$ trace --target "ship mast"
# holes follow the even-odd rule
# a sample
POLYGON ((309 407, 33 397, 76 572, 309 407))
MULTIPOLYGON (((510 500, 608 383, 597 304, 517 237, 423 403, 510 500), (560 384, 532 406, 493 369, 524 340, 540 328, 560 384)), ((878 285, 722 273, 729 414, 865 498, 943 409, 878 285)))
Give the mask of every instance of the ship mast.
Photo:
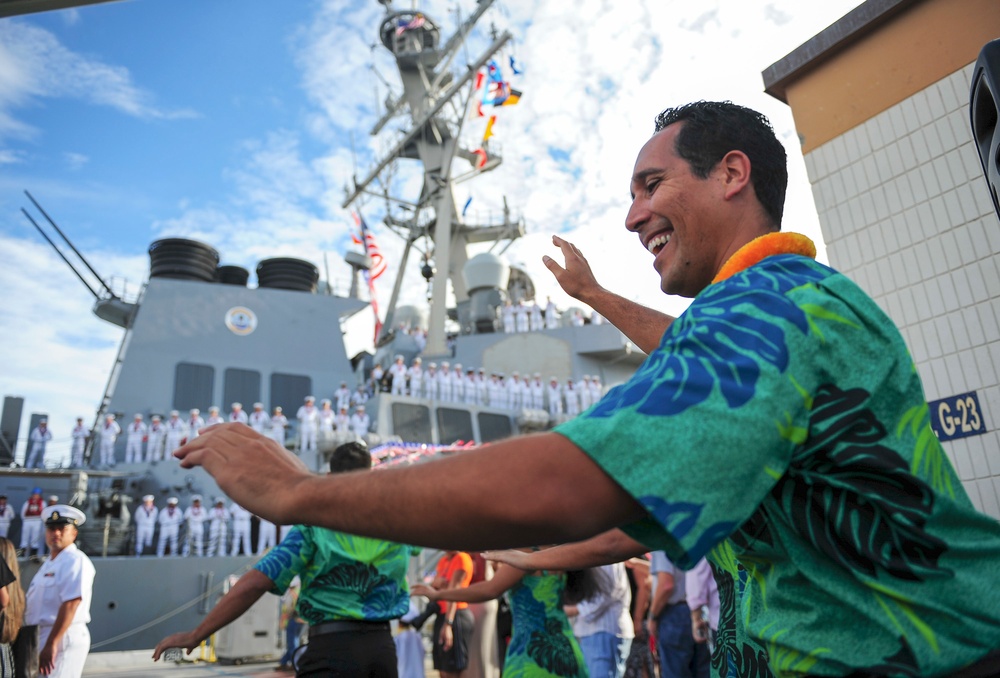
MULTIPOLYGON (((434 355, 446 353, 447 286, 450 279, 457 304, 468 301, 468 291, 462 276, 462 269, 468 258, 467 246, 472 243, 513 239, 523 235, 523 224, 511 220, 506 209, 502 223, 479 225, 465 223, 457 209, 453 189, 453 162, 457 156, 470 162, 476 174, 491 170, 500 165, 501 157, 484 145, 483 149, 466 149, 459 144, 459 137, 477 72, 512 38, 509 32, 493 36, 493 43, 459 75, 453 74, 452 63, 473 27, 495 0, 478 0, 475 12, 462 23, 444 45, 440 46, 440 28, 429 16, 416 10, 393 11, 390 0, 380 0, 387 10, 379 29, 380 41, 395 57, 403 89, 402 95, 387 101, 387 110, 370 132, 377 135, 390 119, 408 107, 409 127, 392 148, 361 181, 355 178, 342 206, 346 208, 364 193, 372 194, 411 208, 412 216, 404 221, 387 215, 385 223, 407 241, 384 326, 391 329, 393 314, 400 291, 403 273, 412 244, 421 237, 431 237, 433 258, 438 270, 431 279, 430 308, 426 354, 434 355), (403 159, 417 160, 423 165, 423 180, 420 196, 416 201, 390 197, 387 186, 396 164, 403 159), (371 191, 371 185, 378 180, 384 191, 371 191)), ((425 274, 433 270, 425 264, 425 274)))

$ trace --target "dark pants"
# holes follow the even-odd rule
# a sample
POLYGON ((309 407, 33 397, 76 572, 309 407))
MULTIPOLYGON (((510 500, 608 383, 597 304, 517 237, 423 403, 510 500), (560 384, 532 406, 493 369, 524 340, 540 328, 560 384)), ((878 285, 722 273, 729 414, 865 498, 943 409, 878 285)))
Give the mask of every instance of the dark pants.
POLYGON ((474 622, 471 612, 467 609, 456 610, 453 626, 453 646, 446 652, 440 642, 441 631, 446 621, 446 614, 438 615, 434 629, 432 658, 434 669, 455 674, 462 671, 468 666, 469 646, 474 630, 474 622))
POLYGON ((706 643, 695 643, 692 632, 690 609, 686 603, 680 603, 673 605, 668 605, 657 618, 658 647, 660 658, 661 678, 708 678, 710 670, 710 654, 706 643))
POLYGON ((394 641, 389 629, 340 632, 311 636, 305 650, 297 662, 297 678, 397 678, 397 659, 394 641))

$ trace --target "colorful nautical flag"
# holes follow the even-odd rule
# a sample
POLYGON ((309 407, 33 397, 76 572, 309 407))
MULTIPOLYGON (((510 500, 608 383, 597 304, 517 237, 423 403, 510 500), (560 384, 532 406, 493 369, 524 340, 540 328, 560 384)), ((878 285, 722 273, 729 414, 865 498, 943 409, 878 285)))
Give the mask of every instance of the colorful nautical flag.
POLYGON ((513 74, 518 75, 522 74, 522 71, 517 68, 515 64, 515 60, 514 56, 509 56, 509 63, 511 70, 513 74))
POLYGON ((486 126, 483 138, 484 143, 493 136, 493 126, 496 120, 496 116, 494 115, 489 118, 486 126))
POLYGON ((418 13, 408 21, 399 20, 396 31, 397 36, 401 35, 406 31, 421 27, 425 22, 425 18, 423 14, 418 13))
POLYGON ((382 324, 379 313, 377 295, 374 281, 385 272, 387 265, 374 236, 363 217, 358 213, 352 212, 355 223, 360 228, 360 239, 357 235, 351 234, 354 242, 363 246, 366 254, 372 261, 372 266, 365 274, 369 290, 370 301, 375 317, 375 329, 374 336, 376 343, 381 330, 382 324))

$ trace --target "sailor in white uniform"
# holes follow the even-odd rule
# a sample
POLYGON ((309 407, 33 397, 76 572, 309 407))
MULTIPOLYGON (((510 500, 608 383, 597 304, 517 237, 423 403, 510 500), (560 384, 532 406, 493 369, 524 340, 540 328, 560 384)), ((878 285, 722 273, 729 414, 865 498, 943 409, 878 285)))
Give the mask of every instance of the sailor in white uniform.
POLYGON ((475 384, 476 392, 476 405, 485 405, 488 401, 488 380, 486 377, 485 369, 481 367, 478 370, 475 384))
POLYGON ((515 332, 516 322, 515 317, 516 311, 510 300, 507 300, 501 310, 501 315, 504 333, 511 334, 515 332))
POLYGON ((128 426, 127 435, 126 452, 125 459, 126 463, 134 463, 141 462, 143 458, 143 452, 142 447, 143 443, 147 437, 148 429, 143 420, 143 415, 137 412, 134 417, 133 423, 128 426))
POLYGON ((149 427, 146 454, 146 461, 157 461, 163 458, 163 447, 166 434, 166 428, 162 422, 160 415, 153 415, 149 427))
POLYGON ((538 305, 537 301, 534 301, 530 309, 529 324, 530 331, 541 331, 544 327, 544 320, 541 307, 538 305))
POLYGON ((338 411, 342 408, 351 406, 351 397, 352 395, 346 381, 342 381, 339 388, 334 393, 334 398, 336 402, 336 407, 331 409, 338 411))
POLYGON ((451 374, 451 400, 454 402, 464 402, 464 392, 465 386, 464 375, 461 363, 456 363, 451 374))
POLYGON ((299 432, 300 442, 299 446, 301 451, 316 450, 316 442, 319 420, 319 414, 318 410, 315 406, 315 397, 310 395, 305 398, 305 404, 298 409, 297 418, 299 422, 299 432))
POLYGON ((524 407, 525 390, 525 384, 521 380, 518 372, 514 371, 510 380, 507 384, 507 395, 508 409, 518 411, 524 407))
POLYGON ((90 646, 90 635, 87 626, 91 619, 90 612, 95 569, 89 558, 76 547, 77 527, 85 522, 85 515, 74 507, 59 504, 45 508, 44 515, 47 543, 52 554, 42 565, 32 580, 26 596, 25 625, 38 627, 39 667, 42 673, 50 678, 77 678, 81 677, 90 646))
POLYGON ((530 403, 529 407, 536 410, 544 410, 544 404, 545 386, 541 379, 541 373, 534 373, 532 381, 529 386, 530 399, 530 403))
POLYGON ((332 409, 332 401, 328 399, 321 400, 321 407, 319 413, 319 424, 320 436, 324 438, 324 434, 330 435, 334 432, 336 412, 332 409))
POLYGON ((475 372, 471 367, 466 372, 463 382, 462 390, 464 394, 464 403, 471 405, 478 404, 478 394, 479 394, 475 372))
POLYGON ((351 428, 357 436, 363 438, 368 435, 370 424, 370 417, 366 414, 364 405, 358 407, 353 415, 351 416, 350 423, 351 428))
POLYGON ((591 399, 592 403, 597 403, 603 396, 603 389, 600 381, 597 376, 593 376, 591 380, 590 387, 591 399))
POLYGON ((89 436, 89 432, 83 421, 82 417, 76 418, 76 425, 72 430, 71 435, 72 439, 71 456, 71 467, 80 469, 83 465, 83 457, 85 448, 86 440, 89 436))
POLYGON ((409 380, 409 394, 415 397, 422 397, 423 389, 423 376, 422 359, 419 357, 415 357, 412 362, 411 366, 407 372, 409 380))
MULTIPOLYGON (((362 404, 365 404, 369 398, 368 394, 365 390, 363 385, 359 384, 355 392, 351 394, 348 403, 348 407, 355 407, 362 404)), ((423 393, 417 393, 413 395, 419 396, 423 393)))
POLYGON ((563 413, 562 390, 556 377, 552 376, 547 390, 548 404, 548 409, 550 416, 554 419, 560 417, 563 413))
POLYGON ((154 496, 150 494, 144 496, 142 505, 134 513, 136 528, 135 556, 140 557, 146 548, 152 549, 154 533, 157 520, 158 510, 154 504, 154 496))
POLYGON ((35 429, 30 433, 29 439, 31 448, 30 453, 25 464, 26 468, 44 468, 44 457, 47 443, 52 440, 52 435, 47 426, 47 419, 42 418, 39 422, 35 429))
POLYGON ((277 538, 277 529, 275 524, 262 518, 259 518, 258 538, 256 555, 263 555, 266 550, 275 546, 277 538))
POLYGON ((404 363, 404 359, 402 355, 396 355, 394 363, 389 368, 389 373, 391 377, 391 395, 401 395, 405 394, 406 386, 407 369, 404 363))
POLYGON ((517 332, 522 333, 529 331, 529 308, 524 304, 523 300, 520 299, 515 310, 516 320, 516 326, 517 332))
POLYGON ((571 418, 576 417, 580 411, 580 404, 578 395, 578 391, 574 384, 572 379, 568 379, 564 391, 564 395, 566 410, 566 415, 571 418))
POLYGON ((238 402, 231 403, 231 412, 229 416, 229 423, 237 423, 248 424, 248 415, 243 409, 242 404, 238 402))
POLYGON ((437 363, 431 362, 427 366, 427 371, 424 377, 424 389, 423 396, 431 400, 436 400, 439 396, 439 380, 437 370, 437 363))
POLYGON ((545 324, 546 329, 556 329, 558 326, 558 316, 556 306, 549 296, 544 312, 545 324))
POLYGON ((270 425, 270 417, 266 412, 262 403, 258 402, 253 404, 253 410, 249 416, 249 424, 253 430, 262 435, 266 435, 266 430, 270 425))
POLYGON ((186 423, 179 419, 179 412, 173 409, 165 425, 166 431, 166 443, 165 454, 168 459, 173 451, 180 447, 187 433, 186 423))
POLYGON ((114 466, 116 462, 115 455, 115 443, 118 436, 122 431, 113 414, 107 414, 101 432, 100 453, 101 451, 101 464, 107 466, 114 466))
POLYGON ((230 514, 232 518, 233 538, 230 554, 234 556, 239 555, 241 546, 244 555, 252 555, 251 540, 251 518, 252 514, 247 510, 234 502, 230 509, 230 514))
POLYGON ((589 409, 592 403, 592 396, 590 388, 590 379, 589 375, 583 375, 582 380, 577 389, 579 397, 581 412, 589 409))
POLYGON ((159 537, 157 545, 157 557, 164 557, 168 540, 170 544, 170 551, 172 556, 179 556, 178 541, 179 527, 183 519, 183 513, 178 507, 178 498, 170 497, 167 503, 167 507, 159 511, 158 519, 159 529, 159 537))
MULTIPOLYGON (((347 408, 341 408, 339 412, 336 416, 334 422, 335 431, 338 438, 343 438, 349 435, 351 420, 347 408)), ((363 408, 363 405, 358 406, 363 408)))
POLYGON ((444 402, 449 402, 453 400, 451 381, 450 364, 448 361, 442 361, 437 377, 438 383, 438 398, 444 402))
POLYGON ((189 556, 192 551, 200 558, 204 552, 204 523, 209 518, 207 510, 202 505, 202 499, 200 495, 193 495, 191 499, 192 503, 184 512, 184 518, 187 524, 187 538, 183 550, 183 556, 189 556))
POLYGON ((15 511, 8 503, 6 495, 0 494, 0 537, 7 538, 10 526, 16 515, 15 511))
POLYGON ((207 552, 207 556, 211 557, 217 554, 221 556, 227 556, 227 524, 230 516, 229 512, 225 507, 225 500, 220 497, 215 499, 213 508, 209 512, 209 543, 207 552))
POLYGON ((284 416, 282 407, 278 406, 274 408, 274 413, 271 419, 271 427, 270 429, 271 437, 283 447, 285 443, 285 432, 288 425, 288 419, 284 416))
POLYGON ((220 416, 220 407, 212 405, 209 409, 209 415, 205 422, 207 428, 213 426, 220 424, 225 423, 225 419, 220 416))
POLYGON ((200 415, 200 410, 197 408, 192 408, 189 413, 189 418, 187 422, 187 441, 189 442, 198 437, 200 429, 205 428, 205 420, 200 415))

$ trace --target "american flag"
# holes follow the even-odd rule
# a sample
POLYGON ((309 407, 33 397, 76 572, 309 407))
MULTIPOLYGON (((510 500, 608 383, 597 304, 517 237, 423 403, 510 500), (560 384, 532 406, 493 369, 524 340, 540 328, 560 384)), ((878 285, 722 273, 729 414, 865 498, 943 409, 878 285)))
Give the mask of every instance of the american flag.
POLYGON ((375 341, 378 340, 382 325, 378 308, 378 303, 375 285, 375 280, 385 272, 387 265, 375 239, 374 235, 361 215, 356 212, 352 214, 356 225, 360 228, 360 238, 352 233, 352 240, 357 244, 362 244, 366 254, 372 261, 371 270, 364 272, 368 284, 370 301, 375 317, 375 341))
POLYGON ((396 34, 397 36, 401 35, 406 31, 421 27, 425 24, 425 16, 419 13, 407 22, 399 21, 397 25, 396 34))

